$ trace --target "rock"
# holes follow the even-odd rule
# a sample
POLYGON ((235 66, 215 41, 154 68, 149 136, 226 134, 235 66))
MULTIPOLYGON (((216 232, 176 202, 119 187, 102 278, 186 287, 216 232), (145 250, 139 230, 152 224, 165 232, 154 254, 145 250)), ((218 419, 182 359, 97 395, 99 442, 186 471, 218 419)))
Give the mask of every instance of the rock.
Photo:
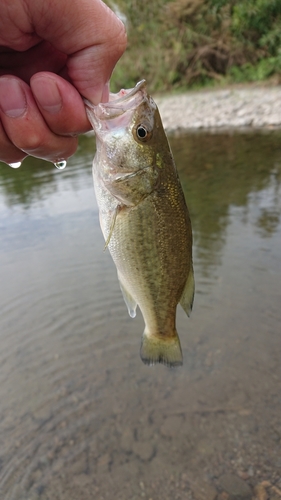
POLYGON ((211 444, 210 440, 205 437, 198 442, 197 447, 197 452, 199 455, 203 455, 205 457, 210 456, 208 457, 212 457, 214 452, 214 448, 212 442, 211 444))
POLYGON ((217 490, 211 485, 203 482, 201 483, 196 485, 192 484, 191 488, 194 496, 196 500, 216 500, 217 496, 217 490))
POLYGON ((147 441, 143 442, 135 442, 133 446, 133 451, 140 459, 144 461, 148 461, 153 457, 154 453, 154 449, 151 443, 147 441))
POLYGON ((217 500, 229 500, 229 495, 225 492, 223 492, 219 494, 217 498, 217 500))
POLYGON ((105 453, 101 456, 100 456, 97 462, 97 474, 99 475, 107 472, 109 468, 109 465, 111 461, 111 458, 109 454, 107 453, 105 453))
POLYGON ((271 488, 276 495, 277 493, 277 497, 278 495, 280 499, 281 497, 281 490, 275 486, 272 486, 271 488))
POLYGON ((232 474, 225 474, 220 478, 219 483, 221 487, 229 496, 229 500, 251 500, 252 497, 252 493, 251 489, 246 482, 237 476, 232 474))
POLYGON ((279 111, 281 104, 281 88, 279 86, 265 89, 252 87, 241 89, 235 88, 231 91, 227 93, 223 90, 219 90, 200 92, 190 92, 185 94, 163 98, 159 97, 157 101, 163 122, 164 128, 170 132, 173 132, 179 129, 182 130, 213 128, 232 128, 249 127, 253 128, 268 127, 281 127, 281 115, 279 111), (185 113, 181 112, 184 109, 189 111, 185 113))
POLYGON ((160 429, 162 436, 166 437, 171 438, 176 434, 177 434, 179 429, 181 428, 183 421, 182 417, 178 416, 170 416, 165 419, 165 420, 163 424, 160 429))
POLYGON ((249 479, 250 476, 249 476, 248 472, 243 471, 239 471, 237 472, 239 477, 243 480, 245 480, 249 479))
POLYGON ((121 441, 120 440, 121 449, 127 453, 131 452, 133 447, 134 442, 134 438, 132 430, 128 428, 129 429, 125 429, 124 433, 122 434, 121 441))
POLYGON ((257 500, 268 500, 268 495, 265 488, 262 484, 259 484, 255 486, 254 490, 255 496, 257 500))

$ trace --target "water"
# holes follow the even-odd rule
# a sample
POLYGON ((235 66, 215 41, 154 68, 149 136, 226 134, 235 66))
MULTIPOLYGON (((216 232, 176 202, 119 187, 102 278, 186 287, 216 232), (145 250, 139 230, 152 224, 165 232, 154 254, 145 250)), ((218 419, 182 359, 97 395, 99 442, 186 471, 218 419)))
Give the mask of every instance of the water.
POLYGON ((58 172, 52 165, 28 157, 18 171, 0 165, 0 305, 0 484, 1 500, 109 500, 170 499, 211 500, 220 489, 221 479, 227 473, 242 477, 251 487, 265 480, 281 489, 280 427, 281 393, 280 355, 281 285, 281 132, 269 132, 265 134, 222 135, 191 135, 171 139, 193 223, 196 293, 193 313, 189 320, 179 307, 177 322, 184 356, 183 369, 170 370, 162 366, 150 368, 142 364, 138 354, 144 324, 140 312, 133 321, 129 316, 118 285, 115 269, 99 229, 97 206, 94 196, 90 166, 94 151, 93 138, 82 138, 78 152, 68 163, 68 169, 58 172))
POLYGON ((67 165, 67 161, 65 160, 60 160, 62 161, 55 162, 54 165, 58 170, 62 170, 65 169, 66 165, 67 165))
POLYGON ((15 169, 17 169, 21 166, 22 162, 20 161, 18 162, 10 163, 9 166, 15 169))

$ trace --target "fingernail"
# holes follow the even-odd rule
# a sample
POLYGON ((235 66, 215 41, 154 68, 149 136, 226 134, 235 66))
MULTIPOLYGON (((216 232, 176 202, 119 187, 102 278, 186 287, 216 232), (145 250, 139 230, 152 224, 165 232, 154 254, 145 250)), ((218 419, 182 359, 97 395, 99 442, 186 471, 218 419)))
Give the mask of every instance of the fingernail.
POLYGON ((46 111, 52 114, 58 113, 62 107, 62 99, 59 91, 55 81, 51 78, 44 77, 40 78, 33 78, 31 86, 32 88, 33 94, 38 104, 46 111))
POLYGON ((11 118, 16 118, 21 116, 26 112, 27 106, 26 96, 22 86, 18 80, 13 78, 2 77, 0 80, 0 106, 2 110, 6 115, 11 118))

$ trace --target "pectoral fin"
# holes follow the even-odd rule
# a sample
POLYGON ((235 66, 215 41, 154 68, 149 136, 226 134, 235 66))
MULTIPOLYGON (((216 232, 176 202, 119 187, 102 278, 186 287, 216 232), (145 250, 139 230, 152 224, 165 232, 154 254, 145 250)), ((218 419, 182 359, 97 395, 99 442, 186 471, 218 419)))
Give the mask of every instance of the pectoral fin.
POLYGON ((193 268, 192 266, 188 276, 180 301, 180 303, 182 307, 189 317, 192 309, 195 289, 194 277, 193 268))
POLYGON ((137 302, 135 300, 126 288, 126 287, 122 281, 122 277, 121 279, 119 272, 118 274, 118 277, 120 286, 124 300, 127 306, 130 317, 134 318, 136 315, 137 302))
POLYGON ((106 240, 104 248, 104 252, 105 251, 109 244, 114 228, 117 216, 120 210, 120 205, 117 205, 117 206, 113 214, 110 227, 109 233, 106 240))

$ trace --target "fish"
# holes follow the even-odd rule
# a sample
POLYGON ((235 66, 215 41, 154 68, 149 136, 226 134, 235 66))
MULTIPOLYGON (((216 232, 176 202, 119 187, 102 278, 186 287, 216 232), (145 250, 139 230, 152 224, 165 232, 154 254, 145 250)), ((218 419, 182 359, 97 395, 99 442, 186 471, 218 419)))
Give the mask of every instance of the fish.
POLYGON ((85 100, 87 114, 96 136, 96 151, 93 163, 93 176, 95 192, 99 209, 100 224, 105 240, 105 248, 108 248, 115 264, 122 293, 130 316, 134 319, 138 305, 144 318, 145 326, 141 341, 140 356, 143 362, 148 365, 160 363, 170 367, 180 366, 183 362, 182 350, 176 327, 176 310, 179 303, 189 317, 191 311, 194 297, 194 278, 192 256, 192 231, 190 218, 184 195, 168 141, 156 103, 148 93, 145 80, 141 80, 133 89, 123 89, 115 94, 111 93, 108 102, 95 105, 85 100))

